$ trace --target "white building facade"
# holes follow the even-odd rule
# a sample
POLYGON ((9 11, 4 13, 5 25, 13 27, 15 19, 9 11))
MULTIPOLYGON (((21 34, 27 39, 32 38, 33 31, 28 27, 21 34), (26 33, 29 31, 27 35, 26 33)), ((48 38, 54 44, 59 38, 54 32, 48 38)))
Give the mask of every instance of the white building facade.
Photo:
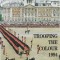
POLYGON ((44 2, 36 3, 36 0, 22 0, 24 1, 19 1, 21 2, 17 1, 10 2, 3 4, 2 5, 3 9, 2 12, 3 18, 5 22, 5 23, 14 24, 23 24, 21 23, 25 24, 23 23, 27 24, 25 23, 32 24, 38 23, 41 24, 58 24, 60 22, 59 18, 60 20, 60 7, 59 3, 60 5, 59 1, 55 1, 47 2, 48 1, 44 2), (54 2, 55 4, 56 5, 53 4, 54 2))

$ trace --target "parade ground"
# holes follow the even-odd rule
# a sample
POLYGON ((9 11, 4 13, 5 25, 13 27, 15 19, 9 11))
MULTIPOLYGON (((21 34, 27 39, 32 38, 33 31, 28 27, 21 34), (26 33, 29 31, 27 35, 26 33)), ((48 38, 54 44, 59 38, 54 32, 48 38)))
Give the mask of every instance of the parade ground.
MULTIPOLYGON (((7 30, 14 35, 14 32, 16 32, 16 37, 17 37, 21 40, 22 40, 22 36, 25 37, 26 37, 26 41, 25 42, 23 41, 25 43, 29 46, 31 50, 30 51, 30 55, 29 53, 28 59, 30 59, 34 57, 35 59, 36 60, 59 60, 60 50, 60 28, 20 28, 16 27, 16 28, 13 27, 9 28, 11 27, 6 27, 6 31, 7 30), (56 38, 41 38, 37 37, 39 38, 34 38, 34 34, 57 34, 58 37, 56 38), (38 54, 37 53, 37 45, 41 46, 39 47, 46 46, 46 47, 53 46, 57 46, 57 50, 52 50, 54 51, 50 50, 41 50, 41 48, 38 54), (57 44, 49 44, 48 40, 49 41, 50 40, 57 40, 57 44), (49 56, 49 53, 54 53, 58 55, 53 56, 49 56), (31 40, 32 42, 32 48, 31 45, 31 40), (27 32, 25 31, 29 30, 29 32, 27 32)), ((10 58, 8 59, 15 58, 15 60, 26 60, 26 56, 24 53, 21 58, 20 55, 16 54, 16 53, 12 47, 8 42, 3 36, 0 32, 0 36, 2 39, 3 43, 5 46, 5 55, 1 54, 2 56, 1 55, 1 60, 5 60, 6 57, 10 58)))

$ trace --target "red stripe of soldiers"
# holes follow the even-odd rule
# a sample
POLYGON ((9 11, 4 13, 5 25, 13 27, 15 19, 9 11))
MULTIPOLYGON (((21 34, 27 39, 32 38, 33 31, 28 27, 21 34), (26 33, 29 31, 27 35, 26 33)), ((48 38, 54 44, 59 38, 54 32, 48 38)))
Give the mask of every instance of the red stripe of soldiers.
POLYGON ((28 48, 21 43, 18 39, 14 37, 5 30, 3 29, 6 33, 10 36, 19 44, 23 47, 24 47, 25 50, 30 50, 28 48))
POLYGON ((18 52, 18 47, 11 41, 9 37, 8 37, 2 32, 4 35, 8 40, 15 48, 18 52))
POLYGON ((24 48, 24 50, 29 50, 29 48, 23 44, 22 42, 19 41, 17 38, 10 34, 7 30, 4 29, 4 28, 0 27, 1 28, 0 30, 4 36, 5 36, 18 52, 18 47, 4 34, 3 31, 7 33, 10 36, 19 44, 24 48), (1 29, 3 29, 1 30, 1 29), (2 31, 2 30, 4 30, 2 31))

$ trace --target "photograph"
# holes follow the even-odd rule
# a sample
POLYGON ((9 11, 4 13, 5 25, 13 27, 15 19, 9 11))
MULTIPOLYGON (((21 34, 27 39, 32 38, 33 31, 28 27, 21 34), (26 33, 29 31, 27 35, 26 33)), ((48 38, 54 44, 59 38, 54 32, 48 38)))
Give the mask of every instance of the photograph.
POLYGON ((0 60, 60 60, 60 0, 0 0, 0 60))

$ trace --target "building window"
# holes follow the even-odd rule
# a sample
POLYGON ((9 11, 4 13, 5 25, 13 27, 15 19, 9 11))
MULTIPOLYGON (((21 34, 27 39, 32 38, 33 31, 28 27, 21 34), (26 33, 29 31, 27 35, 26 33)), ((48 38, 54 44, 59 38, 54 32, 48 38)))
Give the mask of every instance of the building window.
POLYGON ((56 4, 56 2, 53 3, 56 4))
POLYGON ((38 6, 38 3, 35 3, 35 6, 38 6))
POLYGON ((54 15, 55 17, 55 14, 54 15))
POLYGON ((44 3, 43 6, 46 6, 44 3))
POLYGON ((27 4, 28 2, 28 0, 27 0, 27 4))
POLYGON ((32 3, 32 0, 27 0, 27 3, 32 3))

